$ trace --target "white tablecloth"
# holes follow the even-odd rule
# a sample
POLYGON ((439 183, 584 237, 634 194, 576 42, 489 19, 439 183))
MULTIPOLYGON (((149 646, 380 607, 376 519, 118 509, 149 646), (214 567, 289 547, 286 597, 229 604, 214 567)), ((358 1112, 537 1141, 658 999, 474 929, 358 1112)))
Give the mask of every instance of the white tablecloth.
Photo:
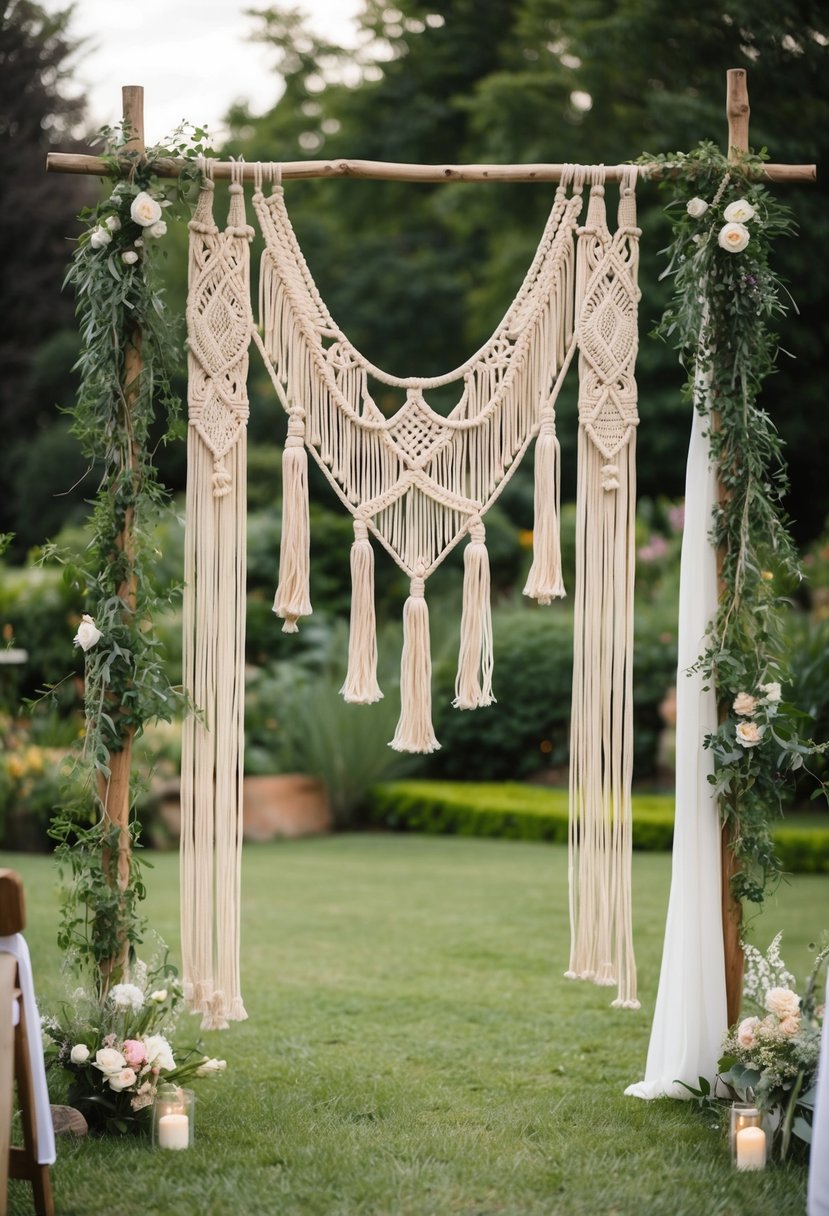
MULTIPOLYGON (((825 1015, 822 1036, 810 1160, 807 1210, 808 1216, 829 1216, 829 1016, 825 1015)), ((829 977, 827 983, 827 1002, 829 1002, 829 977)))
POLYGON ((21 933, 9 936, 0 936, 0 951, 13 955, 17 961, 20 986, 27 1024, 29 1053, 32 1076, 39 1164, 50 1165, 56 1160, 55 1139, 46 1079, 41 1036, 39 1011, 36 1003, 29 950, 26 942, 21 933))

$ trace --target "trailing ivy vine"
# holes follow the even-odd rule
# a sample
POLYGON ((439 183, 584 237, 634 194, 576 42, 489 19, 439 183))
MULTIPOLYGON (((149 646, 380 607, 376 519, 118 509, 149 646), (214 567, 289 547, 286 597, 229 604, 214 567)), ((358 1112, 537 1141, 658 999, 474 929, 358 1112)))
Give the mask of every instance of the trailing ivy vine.
MULTIPOLYGON (((153 525, 168 501, 153 464, 151 429, 160 420, 164 442, 179 433, 180 402, 173 389, 173 375, 183 356, 178 326, 168 311, 157 273, 169 216, 189 213, 189 200, 199 176, 194 158, 203 153, 205 131, 178 132, 169 143, 138 154, 127 149, 128 130, 104 129, 105 158, 118 183, 96 206, 80 214, 85 226, 64 283, 74 289, 82 342, 79 361, 80 387, 71 413, 72 429, 91 464, 102 470, 91 518, 92 539, 81 557, 47 546, 43 556, 63 563, 66 578, 81 590, 87 609, 75 640, 85 653, 84 694, 85 729, 67 789, 74 792, 57 811, 50 826, 65 886, 58 944, 97 974, 125 943, 131 953, 142 935, 138 904, 145 894, 137 853, 140 832, 132 800, 129 825, 130 861, 125 885, 116 874, 124 838, 104 814, 104 796, 114 754, 123 751, 148 721, 169 720, 183 707, 182 691, 171 686, 153 621, 178 591, 160 590, 154 579, 153 525), (177 181, 159 179, 153 163, 163 157, 183 157, 188 163, 177 181)), ((115 977, 103 975, 102 986, 115 977)))
POLYGON ((716 685, 721 725, 704 743, 714 752, 715 770, 711 777, 738 865, 732 881, 734 897, 759 904, 782 870, 773 845, 772 828, 781 811, 787 775, 803 766, 805 757, 825 749, 798 734, 806 716, 784 698, 788 675, 783 629, 788 591, 801 579, 801 569, 781 502, 788 485, 781 441, 769 413, 758 403, 762 386, 775 367, 779 348, 773 324, 793 302, 772 264, 774 242, 795 230, 789 210, 775 199, 757 175, 766 153, 745 156, 731 164, 712 143, 704 143, 692 152, 641 158, 671 167, 673 234, 665 276, 673 277, 673 295, 656 333, 675 344, 687 373, 685 392, 708 422, 710 449, 722 489, 710 535, 720 554, 722 592, 699 668, 716 685))

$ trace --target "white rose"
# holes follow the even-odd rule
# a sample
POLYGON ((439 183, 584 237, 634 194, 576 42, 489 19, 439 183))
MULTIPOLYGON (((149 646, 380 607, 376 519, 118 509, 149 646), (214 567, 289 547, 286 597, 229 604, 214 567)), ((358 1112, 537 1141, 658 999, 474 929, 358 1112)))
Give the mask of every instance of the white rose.
POLYGON ((167 223, 163 220, 159 220, 146 229, 148 235, 155 238, 159 238, 165 235, 167 231, 167 223))
POLYGON ((106 228, 111 232, 117 232, 121 227, 121 221, 119 217, 115 215, 107 217, 106 224, 106 228))
POLYGON ((151 1066, 170 1071, 175 1068, 175 1062, 169 1042, 162 1035, 153 1035, 144 1038, 144 1045, 148 1062, 151 1066))
POLYGON ((800 997, 789 988, 781 987, 776 987, 767 991, 764 1004, 767 1010, 782 1020, 799 1014, 800 997))
POLYGON ((70 1058, 71 1062, 78 1065, 82 1065, 88 1061, 90 1054, 89 1048, 83 1044, 77 1044, 72 1047, 70 1054, 70 1058))
POLYGON ((84 614, 74 639, 74 644, 81 647, 84 652, 86 652, 96 645, 99 640, 103 636, 101 632, 96 626, 93 618, 89 614, 84 614))
POLYGON ((226 1061, 213 1058, 205 1057, 204 1062, 196 1069, 196 1076, 203 1077, 211 1076, 226 1069, 226 1061))
POLYGON ((138 262, 138 254, 132 250, 124 251, 121 256, 124 263, 130 266, 138 262))
POLYGON ((749 716, 753 714, 757 707, 757 699, 744 691, 740 691, 737 695, 733 703, 732 708, 736 714, 744 716, 749 716))
POLYGON ((723 213, 725 220, 730 223, 744 224, 755 216, 755 210, 745 199, 739 199, 728 205, 725 209, 723 213))
POLYGON ((757 746, 762 740, 765 729, 765 726, 758 726, 754 721, 741 721, 736 728, 736 738, 738 743, 747 748, 757 746))
POLYGON ((760 685, 759 689, 764 695, 765 700, 770 703, 775 704, 781 700, 781 685, 777 682, 772 682, 760 685))
POLYGON ((125 1067, 119 1073, 106 1077, 111 1088, 117 1092, 123 1091, 133 1085, 137 1079, 136 1074, 133 1069, 129 1067, 125 1067))
POLYGON ((742 1047, 750 1049, 754 1045, 755 1039, 755 1031, 760 1022, 759 1017, 748 1017, 742 1021, 738 1027, 736 1036, 738 1042, 742 1047))
POLYGON ((144 1003, 144 995, 140 988, 133 984, 126 983, 114 985, 109 992, 109 998, 117 1009, 124 1010, 130 1008, 135 1012, 141 1009, 144 1003))
POLYGON ((137 238, 133 243, 136 248, 142 248, 144 244, 143 238, 137 238))
POLYGON ((126 1060, 122 1053, 113 1048, 102 1048, 96 1054, 94 1066, 108 1076, 120 1073, 126 1066, 126 1060))
POLYGON ((92 231, 90 238, 90 244, 92 248, 97 249, 102 248, 112 242, 112 234, 105 227, 99 226, 92 231))
POLYGON ((131 217, 135 223, 145 228, 155 224, 160 220, 162 212, 159 203, 146 192, 141 192, 134 199, 130 208, 131 217))
POLYGON ((721 248, 734 253, 742 251, 747 246, 750 236, 749 230, 742 223, 727 223, 720 231, 718 235, 718 243, 721 248))
POLYGON ((689 216, 694 219, 701 218, 708 209, 709 205, 706 201, 698 197, 693 197, 686 205, 686 209, 689 216))
POLYGON ((151 993, 149 999, 155 1003, 160 1004, 164 1002, 167 998, 167 989, 160 989, 151 993))

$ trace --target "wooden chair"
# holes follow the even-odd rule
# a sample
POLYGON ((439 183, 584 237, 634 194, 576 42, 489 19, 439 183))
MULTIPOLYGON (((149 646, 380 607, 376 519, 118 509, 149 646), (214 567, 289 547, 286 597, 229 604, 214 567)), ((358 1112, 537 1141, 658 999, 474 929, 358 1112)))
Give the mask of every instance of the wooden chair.
MULTIPOLYGON (((6 1215, 8 1178, 25 1179, 32 1183, 36 1216, 55 1216, 49 1166, 39 1164, 33 1086, 28 1043, 28 1034, 40 1035, 40 1026, 29 1027, 20 990, 17 959, 6 951, 0 950, 0 1216, 6 1215), (13 1090, 16 1081, 24 1144, 20 1147, 10 1145, 13 1108, 13 1090), (18 1015, 16 1019, 13 1012, 16 1005, 18 1015)), ((22 881, 16 872, 0 868, 0 937, 10 936, 24 930, 25 914, 22 881)))

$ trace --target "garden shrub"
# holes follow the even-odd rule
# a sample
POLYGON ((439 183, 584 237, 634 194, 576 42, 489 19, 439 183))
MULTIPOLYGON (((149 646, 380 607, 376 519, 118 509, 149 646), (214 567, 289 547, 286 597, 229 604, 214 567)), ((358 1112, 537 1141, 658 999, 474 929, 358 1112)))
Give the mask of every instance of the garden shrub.
MULTIPOLYGON (((495 784, 408 780, 374 786, 366 805, 367 823, 392 830, 547 841, 566 844, 568 833, 567 791, 515 783, 495 784)), ((774 832, 775 847, 785 871, 793 873, 829 873, 829 825, 821 818, 813 828, 777 827, 774 832)), ((644 851, 667 851, 673 846, 673 797, 665 795, 633 795, 633 849, 644 851)))

